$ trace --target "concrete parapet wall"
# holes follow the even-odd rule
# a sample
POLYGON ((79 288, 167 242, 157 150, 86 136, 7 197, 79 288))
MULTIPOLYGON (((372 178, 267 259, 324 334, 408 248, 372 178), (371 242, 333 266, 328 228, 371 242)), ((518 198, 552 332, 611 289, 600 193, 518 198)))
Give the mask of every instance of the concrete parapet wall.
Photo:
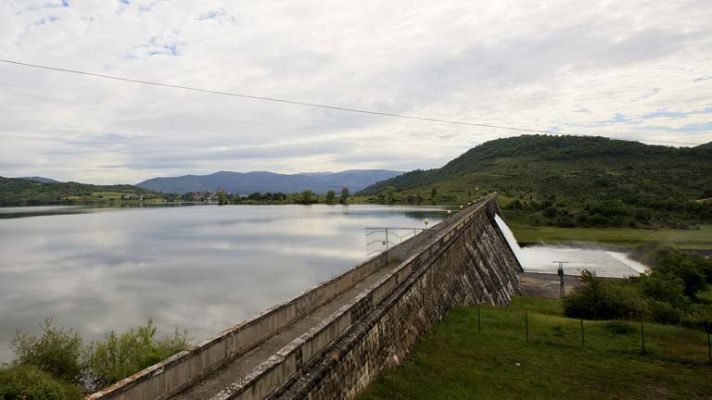
MULTIPOLYGON (((161 400, 166 399, 190 386, 226 363, 244 354, 278 333, 302 317, 318 308, 372 274, 377 270, 386 266, 395 259, 404 255, 427 240, 427 233, 422 233, 392 248, 388 254, 380 254, 340 275, 321 284, 290 301, 271 308, 251 319, 238 324, 188 350, 179 353, 161 362, 139 372, 109 387, 88 396, 86 400, 161 400)), ((430 233, 447 228, 447 221, 432 228, 430 233)), ((271 369, 266 382, 273 380, 284 382, 286 378, 280 380, 274 377, 271 369)), ((301 360, 301 355, 293 361, 289 360, 285 361, 286 367, 301 360)), ((278 373, 277 378, 289 372, 285 370, 278 373)), ((265 382, 259 382, 259 387, 265 386, 265 382)), ((320 344, 324 341, 321 334, 320 344)), ((339 326, 344 327, 343 322, 339 326)))

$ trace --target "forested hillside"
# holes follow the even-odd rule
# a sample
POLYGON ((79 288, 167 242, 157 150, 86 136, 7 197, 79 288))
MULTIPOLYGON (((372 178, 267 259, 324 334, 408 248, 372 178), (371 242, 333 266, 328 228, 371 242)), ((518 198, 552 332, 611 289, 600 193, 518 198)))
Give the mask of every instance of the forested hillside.
POLYGON ((160 194, 130 185, 93 185, 74 182, 58 183, 44 183, 29 179, 0 177, 0 206, 38 205, 43 204, 67 204, 91 202, 100 202, 116 200, 137 200, 142 199, 146 200, 160 197, 160 194))
POLYGON ((463 203, 481 194, 495 190, 500 192, 503 204, 512 218, 522 219, 534 224, 550 224, 560 226, 686 226, 712 221, 712 204, 705 200, 712 197, 712 145, 708 144, 692 148, 677 148, 597 137, 528 135, 487 142, 468 151, 439 169, 413 171, 366 188, 360 194, 370 196, 372 201, 409 202, 463 203))

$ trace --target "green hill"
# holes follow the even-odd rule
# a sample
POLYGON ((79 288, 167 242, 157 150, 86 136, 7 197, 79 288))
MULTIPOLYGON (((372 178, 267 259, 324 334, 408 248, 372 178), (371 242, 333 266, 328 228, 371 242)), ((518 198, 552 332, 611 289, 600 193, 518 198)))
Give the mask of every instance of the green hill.
POLYGON ((11 206, 53 204, 69 204, 117 201, 148 200, 158 200, 163 195, 131 185, 95 185, 73 182, 59 183, 46 183, 28 179, 0 177, 0 206, 11 206))
POLYGON ((597 137, 529 135, 491 141, 475 147, 438 169, 413 171, 368 187, 359 193, 375 201, 416 203, 423 202, 462 204, 482 194, 497 190, 502 196, 502 202, 511 218, 524 220, 529 223, 562 226, 666 226, 681 227, 712 221, 712 205, 696 200, 712 197, 712 143, 692 148, 679 148, 647 145, 642 143, 597 137))

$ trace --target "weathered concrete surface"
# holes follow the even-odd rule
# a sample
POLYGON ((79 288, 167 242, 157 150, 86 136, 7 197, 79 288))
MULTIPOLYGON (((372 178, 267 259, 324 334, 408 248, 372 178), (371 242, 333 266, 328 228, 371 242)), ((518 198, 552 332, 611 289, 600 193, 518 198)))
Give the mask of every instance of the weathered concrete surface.
POLYGON ((336 342, 322 357, 303 369, 301 374, 279 390, 270 394, 269 398, 290 399, 350 399, 382 371, 400 363, 420 335, 427 331, 455 305, 479 303, 502 304, 508 303, 512 295, 520 291, 517 272, 520 268, 514 256, 498 230, 492 218, 497 209, 494 202, 483 205, 462 230, 440 244, 438 249, 379 304, 367 312, 363 318, 355 322, 347 334, 336 342))
POLYGON ((330 315, 337 311, 354 298, 367 287, 375 282, 387 273, 390 269, 384 268, 375 272, 358 283, 352 288, 313 312, 305 316, 289 327, 266 341, 246 354, 218 369, 205 379, 173 398, 177 400, 187 400, 208 399, 220 394, 227 394, 231 385, 238 385, 245 380, 246 376, 291 342, 307 332, 330 315))
POLYGON ((382 369, 402 359, 412 343, 453 305, 480 302, 502 304, 509 301, 511 294, 520 291, 516 271, 519 265, 493 220, 498 211, 493 195, 419 235, 393 249, 389 255, 380 255, 282 305, 276 307, 251 320, 238 325, 192 349, 175 356, 88 398, 92 399, 229 399, 259 399, 267 396, 329 398, 348 397, 360 389, 382 369))

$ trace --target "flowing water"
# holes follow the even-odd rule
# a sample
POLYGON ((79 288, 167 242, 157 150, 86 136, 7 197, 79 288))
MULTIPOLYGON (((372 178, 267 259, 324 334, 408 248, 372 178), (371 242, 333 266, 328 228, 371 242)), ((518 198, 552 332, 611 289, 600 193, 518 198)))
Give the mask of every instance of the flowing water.
POLYGON ((569 263, 563 265, 565 274, 570 275, 580 275, 583 270, 588 270, 593 272, 598 276, 602 277, 621 278, 639 275, 647 270, 646 266, 629 258, 625 253, 598 248, 563 246, 553 246, 547 245, 520 247, 517 242, 515 236, 500 216, 495 217, 497 223, 521 264, 525 272, 546 273, 557 273, 558 265, 557 261, 565 261, 569 263))
POLYGON ((398 227, 423 228, 426 217, 433 224, 445 216, 440 208, 366 205, 336 206, 206 206, 155 207, 128 209, 91 209, 80 207, 38 207, 0 208, 0 364, 13 358, 8 345, 18 329, 34 333, 46 317, 52 317, 58 325, 78 330, 88 340, 100 339, 113 329, 120 331, 143 324, 151 317, 163 333, 169 333, 175 328, 186 329, 196 341, 210 336, 267 308, 287 300, 368 258, 376 249, 367 246, 364 227, 398 227))

